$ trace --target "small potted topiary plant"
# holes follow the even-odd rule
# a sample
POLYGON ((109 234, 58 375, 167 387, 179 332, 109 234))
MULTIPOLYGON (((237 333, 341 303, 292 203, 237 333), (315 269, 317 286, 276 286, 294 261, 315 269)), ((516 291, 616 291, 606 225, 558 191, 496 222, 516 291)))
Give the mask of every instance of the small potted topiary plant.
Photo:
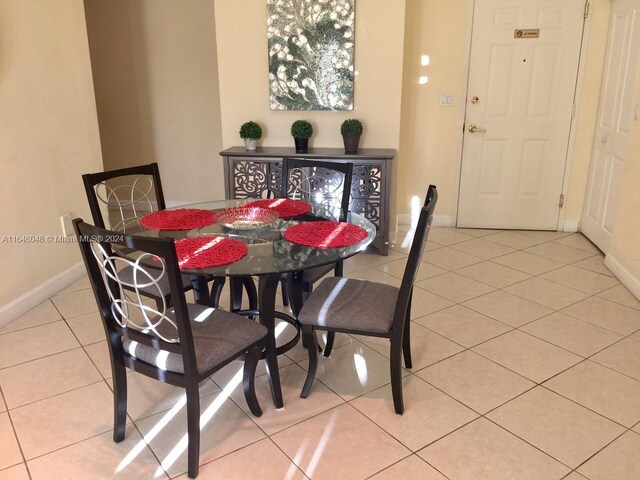
POLYGON ((341 128, 345 149, 345 154, 357 154, 360 140, 363 130, 363 126, 360 120, 356 119, 347 119, 342 123, 341 128))
POLYGON ((244 141, 247 150, 256 150, 256 141, 262 137, 262 128, 257 122, 249 121, 242 124, 239 132, 240 136, 244 141))
POLYGON ((308 142, 309 138, 313 135, 313 127, 308 121, 304 120, 297 120, 292 124, 291 129, 291 134, 294 138, 296 153, 307 153, 308 149, 308 142))

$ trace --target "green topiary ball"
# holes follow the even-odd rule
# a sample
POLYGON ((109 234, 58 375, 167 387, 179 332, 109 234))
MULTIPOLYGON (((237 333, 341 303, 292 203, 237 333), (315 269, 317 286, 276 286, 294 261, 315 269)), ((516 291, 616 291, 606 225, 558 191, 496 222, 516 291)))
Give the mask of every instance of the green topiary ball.
POLYGON ((342 123, 341 128, 341 134, 346 135, 361 135, 363 131, 363 126, 360 120, 354 119, 347 119, 342 123))
POLYGON ((262 129, 260 125, 256 122, 252 121, 248 121, 241 126, 239 133, 242 139, 254 139, 256 140, 262 138, 262 129))
POLYGON ((304 120, 297 120, 292 124, 291 129, 291 135, 295 138, 302 139, 306 139, 310 138, 313 134, 313 127, 308 121, 304 120))

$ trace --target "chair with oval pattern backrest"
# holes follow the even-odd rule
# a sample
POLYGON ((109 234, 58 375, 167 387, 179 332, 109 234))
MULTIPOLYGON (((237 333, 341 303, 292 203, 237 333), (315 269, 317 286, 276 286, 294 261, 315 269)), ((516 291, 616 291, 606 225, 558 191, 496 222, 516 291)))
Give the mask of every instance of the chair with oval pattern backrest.
POLYGON ((200 433, 200 405, 199 384, 215 372, 237 358, 245 356, 243 377, 245 398, 252 413, 258 417, 262 413, 255 394, 254 377, 267 329, 259 323, 220 309, 186 302, 173 239, 131 236, 95 227, 76 219, 73 224, 105 330, 113 378, 114 402, 114 442, 124 440, 127 414, 127 368, 166 383, 186 389, 188 475, 194 479, 198 472, 200 433), (145 303, 141 289, 150 290, 156 289, 161 303, 154 306, 145 303), (160 292, 162 280, 169 285, 172 302, 171 307, 160 292), (122 266, 129 268, 132 274, 125 278, 121 276, 122 266), (119 249, 126 249, 128 257, 118 255, 119 249))

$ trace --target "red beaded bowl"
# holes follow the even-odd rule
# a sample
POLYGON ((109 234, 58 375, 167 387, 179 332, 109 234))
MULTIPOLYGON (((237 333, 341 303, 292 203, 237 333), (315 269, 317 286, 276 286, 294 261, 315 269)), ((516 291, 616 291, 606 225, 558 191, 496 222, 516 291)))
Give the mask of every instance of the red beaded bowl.
POLYGON ((279 217, 276 211, 269 209, 254 207, 236 207, 216 212, 216 222, 230 229, 243 230, 247 230, 260 228, 269 225, 279 217))

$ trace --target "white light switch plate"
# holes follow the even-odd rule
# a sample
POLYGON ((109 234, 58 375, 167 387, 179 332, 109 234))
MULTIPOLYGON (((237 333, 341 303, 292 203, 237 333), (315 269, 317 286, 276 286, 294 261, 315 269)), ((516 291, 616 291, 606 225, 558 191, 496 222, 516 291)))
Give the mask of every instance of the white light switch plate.
POLYGON ((453 105, 453 94, 449 93, 441 93, 440 98, 440 106, 447 107, 449 107, 453 105))

